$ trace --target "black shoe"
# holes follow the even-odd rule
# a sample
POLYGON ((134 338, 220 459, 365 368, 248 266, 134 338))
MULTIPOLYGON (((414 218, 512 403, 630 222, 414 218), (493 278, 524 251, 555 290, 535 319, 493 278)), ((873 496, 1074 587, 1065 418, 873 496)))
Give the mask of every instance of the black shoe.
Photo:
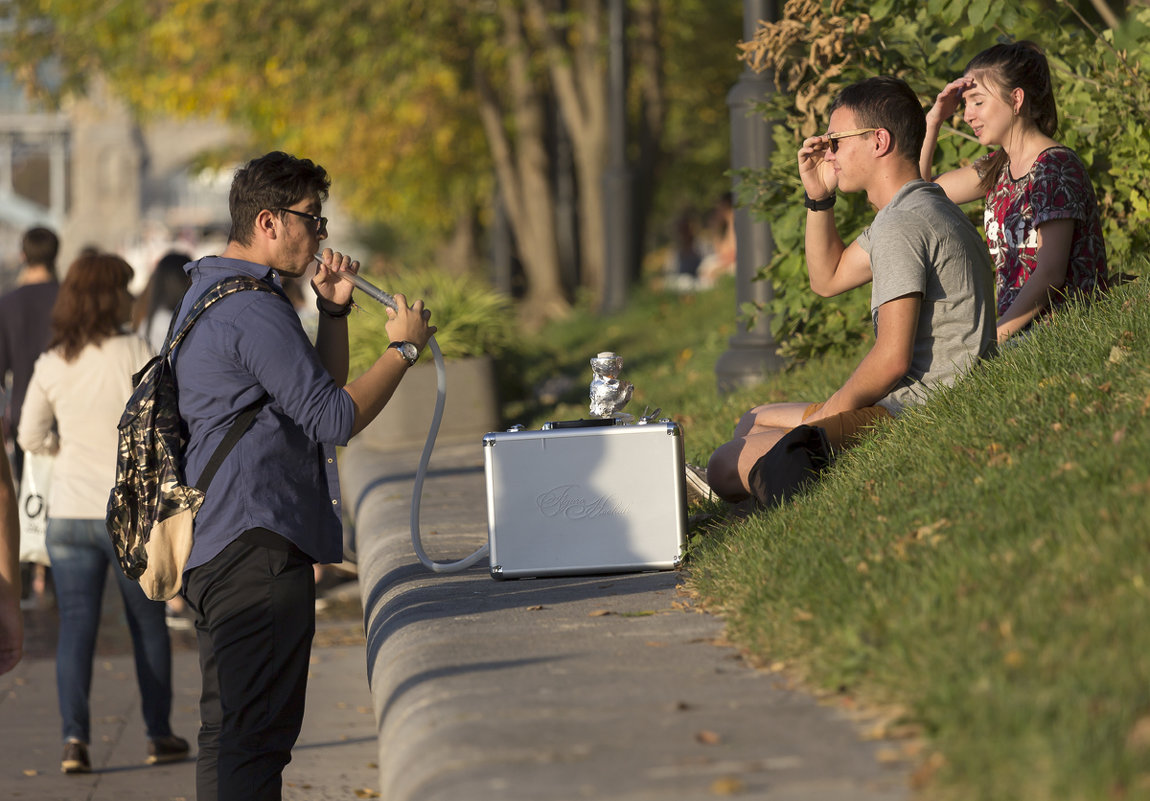
POLYGON ((188 743, 185 739, 172 735, 149 740, 148 745, 148 754, 145 764, 152 765, 181 761, 188 757, 190 748, 188 743))
POLYGON ((91 766, 88 751, 87 744, 77 740, 70 740, 65 745, 61 763, 61 771, 66 774, 91 773, 91 766))

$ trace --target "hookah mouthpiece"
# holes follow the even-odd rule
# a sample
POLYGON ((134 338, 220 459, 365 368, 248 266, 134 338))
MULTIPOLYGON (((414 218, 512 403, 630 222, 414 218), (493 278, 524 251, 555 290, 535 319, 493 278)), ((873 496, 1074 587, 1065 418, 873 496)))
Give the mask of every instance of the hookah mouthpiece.
MULTIPOLYGON (((341 270, 337 272, 340 277, 350 282, 374 300, 393 310, 397 310, 396 302, 392 296, 369 282, 356 273, 341 270)), ((318 253, 312 256, 318 263, 323 264, 322 258, 318 253)))

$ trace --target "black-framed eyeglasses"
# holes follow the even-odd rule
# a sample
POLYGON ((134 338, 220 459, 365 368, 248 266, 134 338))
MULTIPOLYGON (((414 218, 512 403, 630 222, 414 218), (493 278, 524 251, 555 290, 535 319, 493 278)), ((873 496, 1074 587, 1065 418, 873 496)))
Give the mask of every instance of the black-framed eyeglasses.
POLYGON ((326 236, 328 219, 324 217, 288 208, 282 207, 277 210, 295 215, 296 216, 311 220, 316 225, 315 232, 318 236, 326 236))
POLYGON ((837 153, 838 145, 838 140, 861 135, 879 130, 878 128, 863 128, 842 132, 826 133, 828 140, 828 148, 830 152, 837 153))

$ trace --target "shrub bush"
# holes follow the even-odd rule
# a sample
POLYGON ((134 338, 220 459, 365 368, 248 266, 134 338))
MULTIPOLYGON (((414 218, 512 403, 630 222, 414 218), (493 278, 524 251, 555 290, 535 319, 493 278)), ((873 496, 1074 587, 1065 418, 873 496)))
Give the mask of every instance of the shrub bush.
MULTIPOLYGON (((457 276, 429 268, 413 268, 376 276, 365 273, 364 277, 390 294, 402 293, 410 302, 422 298, 433 315, 431 321, 439 329, 435 337, 446 359, 486 355, 497 356, 505 350, 515 337, 516 321, 511 301, 480 279, 469 276, 457 276)), ((356 300, 364 307, 353 315, 349 329, 351 373, 356 376, 371 367, 390 341, 385 326, 387 318, 384 308, 359 294, 356 300)))

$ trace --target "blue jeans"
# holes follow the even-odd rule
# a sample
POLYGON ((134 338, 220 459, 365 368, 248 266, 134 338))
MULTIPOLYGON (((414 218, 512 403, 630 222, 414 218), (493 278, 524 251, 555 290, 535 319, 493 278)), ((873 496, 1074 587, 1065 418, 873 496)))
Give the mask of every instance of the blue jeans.
POLYGON ((170 719, 172 700, 171 649, 163 602, 149 600, 137 583, 127 578, 119 566, 103 519, 59 519, 49 517, 46 540, 54 580, 60 619, 57 652, 57 685, 64 740, 75 739, 90 743, 89 699, 93 662, 105 583, 110 564, 119 586, 133 643, 137 677, 148 739, 171 736, 170 719))

